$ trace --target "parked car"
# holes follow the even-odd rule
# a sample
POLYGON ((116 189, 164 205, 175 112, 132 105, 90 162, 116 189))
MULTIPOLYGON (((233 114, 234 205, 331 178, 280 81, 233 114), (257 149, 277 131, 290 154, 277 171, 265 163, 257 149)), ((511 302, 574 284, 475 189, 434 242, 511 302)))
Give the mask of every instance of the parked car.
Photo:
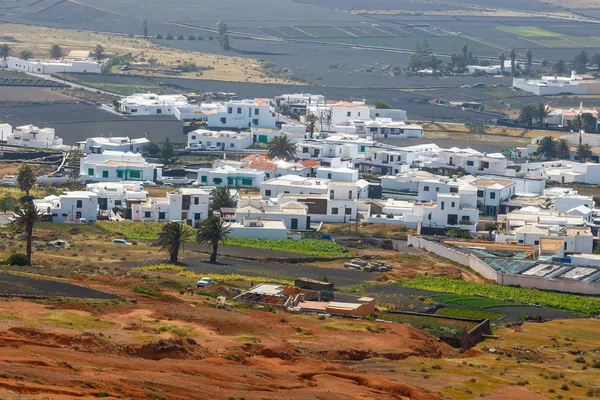
POLYGON ((210 146, 206 148, 206 150, 211 151, 216 151, 221 150, 216 146, 210 146))
POLYGON ((154 182, 152 181, 148 181, 148 180, 143 182, 143 186, 156 186, 158 185, 154 182))
POLYGON ((121 245, 130 245, 132 244, 123 239, 114 239, 113 241, 112 239, 112 244, 121 245))
POLYGON ((204 287, 215 283, 213 279, 208 277, 204 277, 197 281, 197 288, 204 287))
POLYGON ((163 187, 167 187, 172 188, 175 186, 171 183, 163 183, 163 187))

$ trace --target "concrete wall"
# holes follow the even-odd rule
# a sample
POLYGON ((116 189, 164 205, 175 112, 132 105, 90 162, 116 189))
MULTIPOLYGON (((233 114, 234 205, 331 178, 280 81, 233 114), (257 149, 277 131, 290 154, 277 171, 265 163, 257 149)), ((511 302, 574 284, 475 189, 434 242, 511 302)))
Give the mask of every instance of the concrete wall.
POLYGON ((408 237, 408 244, 418 248, 432 252, 440 256, 451 260, 459 263, 465 266, 470 266, 470 259, 469 255, 459 252, 451 248, 432 242, 426 240, 422 238, 414 237, 410 235, 408 237))

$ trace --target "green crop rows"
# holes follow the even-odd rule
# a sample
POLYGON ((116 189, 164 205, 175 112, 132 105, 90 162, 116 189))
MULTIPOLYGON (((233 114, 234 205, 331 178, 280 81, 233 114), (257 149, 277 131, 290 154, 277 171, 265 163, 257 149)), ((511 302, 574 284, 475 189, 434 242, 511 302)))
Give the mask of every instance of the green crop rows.
POLYGON ((585 314, 595 314, 600 313, 600 300, 593 298, 575 295, 566 294, 511 287, 507 286, 493 285, 456 280, 444 277, 427 277, 423 276, 418 278, 403 282, 398 283, 399 285, 410 288, 416 288, 435 291, 469 295, 480 295, 485 297, 527 304, 533 304, 585 314))
POLYGON ((474 310, 470 310, 455 308, 443 308, 436 313, 436 315, 446 316, 451 317, 465 318, 472 319, 484 319, 495 320, 503 316, 503 314, 496 313, 483 311, 474 310))
POLYGON ((522 304, 518 304, 501 300, 484 297, 467 295, 461 295, 452 294, 448 295, 441 295, 431 296, 434 300, 440 303, 455 305, 476 309, 483 309, 491 307, 517 306, 522 304))
POLYGON ((95 224, 100 228, 110 233, 121 234, 130 239, 153 240, 158 239, 158 235, 162 230, 164 223, 154 222, 145 222, 121 221, 123 222, 115 221, 99 221, 95 224))
POLYGON ((347 258, 355 255, 342 250, 341 246, 331 241, 312 239, 294 240, 280 239, 240 238, 232 238, 227 240, 226 244, 236 246, 290 252, 323 257, 340 258, 347 258))

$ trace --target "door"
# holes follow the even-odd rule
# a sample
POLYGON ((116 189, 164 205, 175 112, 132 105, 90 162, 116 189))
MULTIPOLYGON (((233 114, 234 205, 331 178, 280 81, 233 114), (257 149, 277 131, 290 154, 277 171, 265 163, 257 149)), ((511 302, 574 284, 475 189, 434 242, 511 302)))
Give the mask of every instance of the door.
POLYGON ((98 203, 100 211, 101 210, 107 210, 107 204, 108 206, 107 198, 98 198, 98 203))
POLYGON ((297 230, 298 228, 298 219, 296 218, 292 218, 291 223, 291 229, 293 230, 297 230))

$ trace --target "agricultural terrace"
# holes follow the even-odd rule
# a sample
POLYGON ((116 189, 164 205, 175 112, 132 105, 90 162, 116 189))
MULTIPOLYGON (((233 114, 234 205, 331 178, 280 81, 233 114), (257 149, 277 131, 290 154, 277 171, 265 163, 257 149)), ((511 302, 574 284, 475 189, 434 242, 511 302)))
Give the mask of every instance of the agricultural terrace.
MULTIPOLYGON (((424 276, 407 281, 398 283, 399 285, 409 288, 415 288, 443 292, 484 297, 526 304, 532 304, 570 311, 578 313, 591 315, 600 313, 600 300, 593 298, 575 295, 542 291, 504 286, 470 282, 452 279, 445 277, 434 277, 424 276)), ((469 304, 477 304, 473 302, 469 304)))
MULTIPOLYGON (((107 54, 122 55, 129 54, 138 55, 135 61, 142 62, 152 59, 156 59, 158 64, 172 67, 184 63, 195 63, 198 67, 210 68, 201 72, 202 79, 241 82, 266 82, 266 78, 262 78, 263 74, 263 65, 260 61, 239 57, 205 54, 199 52, 182 50, 154 43, 150 40, 131 36, 106 34, 82 31, 12 24, 0 24, 0 44, 5 43, 9 44, 14 55, 26 50, 31 51, 34 57, 47 58, 52 45, 59 44, 67 54, 71 50, 91 50, 96 44, 100 44, 104 47, 107 54), (7 43, 6 38, 14 39, 7 43)), ((178 75, 183 78, 198 78, 201 74, 197 72, 189 72, 178 75)), ((270 83, 294 83, 290 81, 269 78, 270 83)), ((162 76, 159 71, 146 71, 145 75, 162 76)))

